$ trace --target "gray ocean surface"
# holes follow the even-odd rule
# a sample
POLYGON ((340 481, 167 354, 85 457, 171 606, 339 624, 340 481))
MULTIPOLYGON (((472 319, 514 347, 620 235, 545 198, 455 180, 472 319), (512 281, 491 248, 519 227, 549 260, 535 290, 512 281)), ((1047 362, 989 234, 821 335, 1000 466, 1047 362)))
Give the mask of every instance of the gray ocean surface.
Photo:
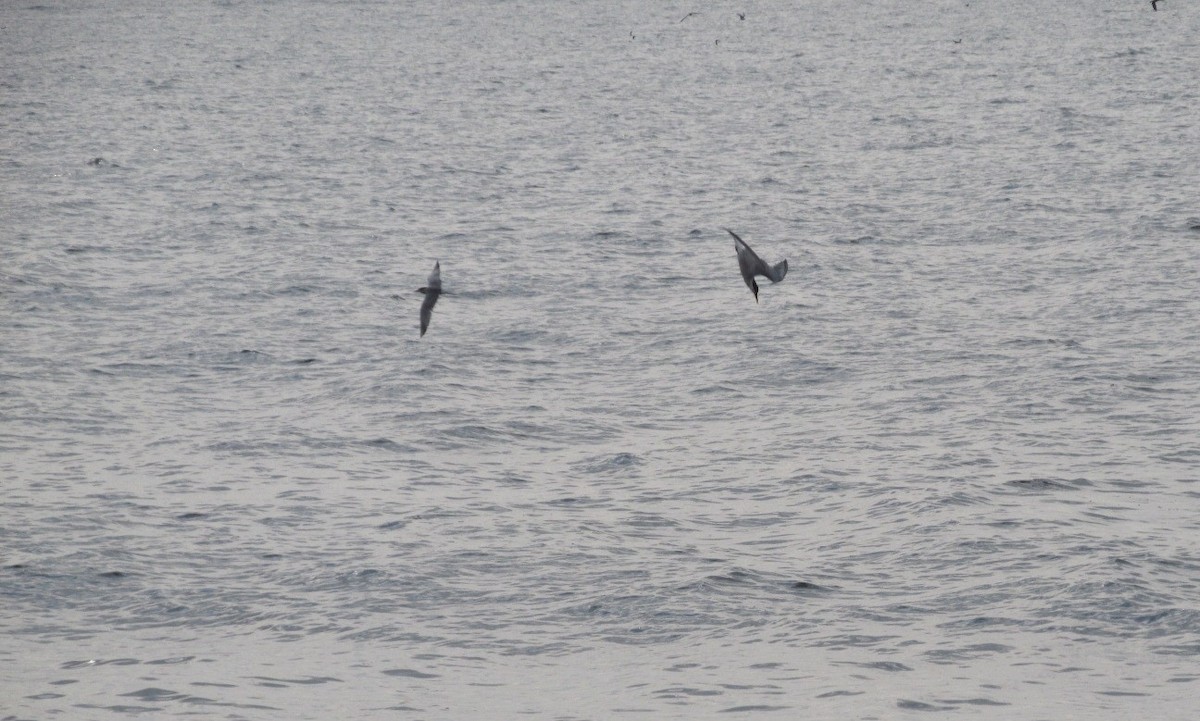
POLYGON ((497 1, 16 0, 0 6, 0 719, 404 719, 899 719, 1193 719, 1200 692, 1200 9, 1188 2, 1022 0, 747 2, 497 1), (740 278, 726 225, 790 274, 755 300, 740 278), (418 338, 418 292, 438 260, 445 288, 426 336, 418 338))

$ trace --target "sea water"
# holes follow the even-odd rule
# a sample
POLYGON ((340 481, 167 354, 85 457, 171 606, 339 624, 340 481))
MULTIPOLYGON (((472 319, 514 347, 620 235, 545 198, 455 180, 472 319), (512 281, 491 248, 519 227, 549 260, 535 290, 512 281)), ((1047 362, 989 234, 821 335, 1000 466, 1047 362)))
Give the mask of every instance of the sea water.
POLYGON ((0 7, 0 718, 300 719, 918 718, 928 713, 984 719, 1192 719, 1200 674, 1200 15, 1191 3, 952 0, 776 3, 229 1, 20 0, 0 7), (789 275, 754 298, 740 278, 727 226, 789 275), (418 337, 418 292, 437 261, 445 284, 428 333, 418 337))

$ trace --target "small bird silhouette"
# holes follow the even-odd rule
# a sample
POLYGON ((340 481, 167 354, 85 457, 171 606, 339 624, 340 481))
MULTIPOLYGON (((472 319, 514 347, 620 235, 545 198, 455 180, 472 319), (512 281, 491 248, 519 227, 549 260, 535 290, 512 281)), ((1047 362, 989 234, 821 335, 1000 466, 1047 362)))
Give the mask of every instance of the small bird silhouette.
POLYGON ((679 22, 681 23, 685 20, 693 16, 695 16, 699 15, 699 13, 694 11, 690 12, 682 18, 679 22))
POLYGON ((741 274, 747 286, 752 290, 757 304, 758 300, 758 285, 754 279, 755 275, 761 275, 776 283, 783 280, 788 270, 787 259, 783 260, 773 266, 767 264, 736 234, 732 230, 725 228, 728 233, 734 238, 737 257, 741 274))
POLYGON ((429 276, 425 287, 419 288, 418 292, 426 294, 420 310, 420 336, 424 336, 430 323, 432 311, 441 293, 440 261, 435 261, 435 267, 429 276))
POLYGON ((1150 3, 1154 11, 1157 11, 1157 3, 1163 1, 1161 0, 1150 0, 1150 3))
POLYGON ((740 20, 745 20, 746 14, 741 12, 737 13, 737 14, 740 20))

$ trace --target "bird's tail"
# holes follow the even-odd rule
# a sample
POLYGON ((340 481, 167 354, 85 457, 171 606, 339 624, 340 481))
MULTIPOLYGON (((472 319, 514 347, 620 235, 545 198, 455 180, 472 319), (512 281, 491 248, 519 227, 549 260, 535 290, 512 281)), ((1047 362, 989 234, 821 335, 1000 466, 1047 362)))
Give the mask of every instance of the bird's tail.
POLYGON ((783 280, 788 270, 787 260, 785 259, 770 267, 769 279, 774 283, 777 283, 783 280))

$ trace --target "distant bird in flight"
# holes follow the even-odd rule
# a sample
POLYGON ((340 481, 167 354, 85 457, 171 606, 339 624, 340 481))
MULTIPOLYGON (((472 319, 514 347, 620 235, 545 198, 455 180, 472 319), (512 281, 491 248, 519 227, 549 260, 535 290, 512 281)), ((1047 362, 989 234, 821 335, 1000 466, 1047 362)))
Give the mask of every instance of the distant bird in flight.
POLYGON ((690 17, 699 15, 699 13, 694 11, 690 12, 682 18, 679 22, 682 23, 682 22, 690 17))
POLYGON ((788 270, 787 259, 783 260, 773 266, 767 264, 736 234, 732 230, 725 228, 728 233, 733 237, 741 274, 746 284, 754 294, 757 304, 758 300, 758 286, 753 277, 759 275, 763 276, 776 283, 783 280, 788 270))
POLYGON ((441 292, 440 262, 435 261, 435 267, 429 276, 425 287, 419 288, 418 292, 426 294, 420 310, 420 335, 422 336, 426 333, 431 317, 432 311, 441 292))
POLYGON ((737 14, 740 20, 745 20, 746 14, 744 13, 739 12, 737 14))
POLYGON ((1157 3, 1163 0, 1150 0, 1150 3, 1154 11, 1157 11, 1157 3))

